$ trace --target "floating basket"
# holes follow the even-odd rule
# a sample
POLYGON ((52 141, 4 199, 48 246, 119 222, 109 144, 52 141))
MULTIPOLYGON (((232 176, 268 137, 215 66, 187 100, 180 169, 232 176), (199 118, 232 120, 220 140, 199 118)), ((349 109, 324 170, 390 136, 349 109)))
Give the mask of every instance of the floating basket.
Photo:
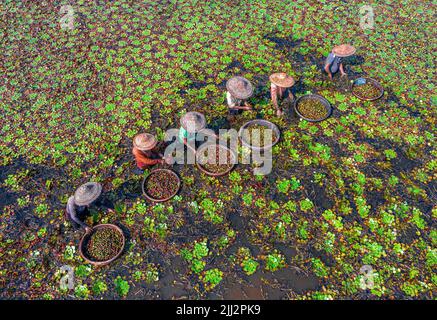
POLYGON ((148 199, 154 202, 165 202, 171 199, 179 192, 181 184, 181 181, 178 175, 173 170, 167 169, 155 169, 146 177, 144 179, 142 183, 142 191, 144 196, 148 199), (149 178, 153 175, 158 173, 161 172, 167 172, 175 176, 177 180, 177 187, 173 193, 168 197, 161 199, 159 199, 155 198, 148 193, 147 192, 146 188, 146 184, 149 178))
POLYGON ((323 97, 319 95, 315 94, 310 94, 299 97, 295 102, 294 107, 294 108, 296 112, 299 117, 306 120, 310 122, 319 122, 324 120, 328 118, 332 113, 332 108, 330 103, 323 97), (300 102, 304 101, 305 100, 316 100, 322 103, 324 107, 325 107, 327 112, 326 116, 322 117, 323 118, 315 119, 306 117, 299 112, 298 106, 300 102))
POLYGON ((229 173, 235 166, 236 160, 236 156, 234 152, 225 146, 218 144, 219 145, 211 144, 203 144, 203 145, 199 147, 196 153, 196 164, 199 169, 207 175, 216 177, 223 176, 229 173), (199 160, 200 156, 204 154, 205 149, 209 147, 218 147, 224 150, 227 150, 230 154, 230 162, 231 166, 225 171, 221 172, 211 172, 207 170, 207 169, 203 167, 199 160))
POLYGON ((124 249, 125 245, 125 237, 123 232, 118 226, 111 224, 100 224, 90 228, 91 227, 86 228, 86 233, 82 238, 79 245, 79 252, 82 258, 87 262, 93 265, 98 266, 103 266, 108 264, 112 262, 118 258, 122 253, 124 249), (111 258, 107 260, 103 261, 96 261, 94 260, 86 254, 86 246, 92 234, 97 230, 102 229, 106 229, 104 228, 108 228, 120 234, 122 238, 122 245, 118 252, 111 258))
POLYGON ((379 82, 374 79, 370 78, 358 78, 353 81, 352 82, 351 88, 352 94, 356 97, 361 100, 368 101, 374 101, 380 99, 384 94, 384 89, 379 82), (365 97, 361 96, 355 92, 354 93, 354 88, 360 85, 359 82, 361 82, 364 81, 364 83, 372 83, 374 87, 375 87, 379 90, 379 94, 377 96, 373 97, 365 97))
POLYGON ((276 125, 269 121, 260 119, 256 119, 245 123, 240 129, 239 132, 239 136, 241 141, 243 145, 253 150, 261 151, 262 150, 267 150, 271 148, 279 142, 280 138, 280 131, 278 127, 276 125), (260 125, 272 130, 275 134, 276 135, 276 139, 270 144, 262 146, 263 147, 258 146, 254 146, 249 143, 251 142, 246 140, 243 134, 244 130, 245 130, 254 125, 260 125))

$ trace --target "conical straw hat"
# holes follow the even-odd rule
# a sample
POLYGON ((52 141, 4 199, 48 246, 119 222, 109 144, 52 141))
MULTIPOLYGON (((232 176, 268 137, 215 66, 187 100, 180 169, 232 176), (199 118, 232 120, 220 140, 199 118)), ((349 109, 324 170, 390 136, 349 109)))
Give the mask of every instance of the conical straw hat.
POLYGON ((290 76, 285 73, 275 73, 270 76, 270 81, 274 84, 280 87, 287 88, 292 87, 295 83, 295 82, 294 78, 290 76))
POLYGON ((332 52, 337 56, 340 57, 347 57, 352 55, 355 54, 356 50, 356 48, 348 44, 344 44, 334 47, 332 52))
POLYGON ((80 186, 75 192, 74 197, 74 201, 76 205, 81 206, 89 205, 99 197, 102 191, 102 187, 100 183, 93 182, 89 182, 80 186))
POLYGON ((180 121, 182 127, 187 131, 191 133, 195 133, 205 128, 206 124, 206 120, 204 115, 202 113, 196 112, 189 112, 182 116, 182 117, 180 121))
POLYGON ((145 151, 153 149, 156 145, 157 141, 154 135, 146 133, 143 133, 136 135, 133 140, 133 146, 140 150, 145 151))
POLYGON ((253 92, 254 91, 253 86, 250 81, 245 78, 240 76, 237 76, 232 78, 227 81, 226 86, 227 90, 231 93, 232 96, 238 99, 243 99, 241 100, 247 99, 252 96, 253 92))

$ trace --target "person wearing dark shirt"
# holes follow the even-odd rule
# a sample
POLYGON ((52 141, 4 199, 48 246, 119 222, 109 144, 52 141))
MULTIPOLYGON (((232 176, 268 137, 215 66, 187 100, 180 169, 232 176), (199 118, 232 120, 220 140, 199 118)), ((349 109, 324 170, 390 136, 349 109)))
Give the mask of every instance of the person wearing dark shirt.
POLYGON ((102 187, 100 183, 94 182, 89 182, 80 186, 75 192, 75 194, 68 199, 66 209, 66 213, 68 218, 78 225, 83 225, 83 223, 80 219, 85 213, 88 207, 98 199, 102 191, 102 187))
POLYGON ((351 56, 355 54, 356 50, 352 45, 345 44, 334 47, 332 51, 328 56, 325 62, 324 70, 325 70, 331 80, 333 79, 333 74, 337 73, 340 69, 341 77, 347 75, 345 71, 344 72, 343 58, 351 56))

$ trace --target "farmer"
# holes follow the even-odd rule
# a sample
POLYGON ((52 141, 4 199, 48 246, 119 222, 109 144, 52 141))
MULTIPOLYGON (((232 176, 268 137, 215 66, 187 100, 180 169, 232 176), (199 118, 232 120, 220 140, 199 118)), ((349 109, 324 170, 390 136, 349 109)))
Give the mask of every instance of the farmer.
POLYGON ((251 110, 252 108, 246 100, 252 96, 254 90, 252 85, 250 81, 245 78, 240 76, 236 76, 228 80, 226 84, 227 92, 226 94, 228 107, 229 109, 229 114, 233 116, 240 114, 242 110, 251 110))
POLYGON ((179 132, 179 141, 188 147, 191 151, 195 152, 195 149, 192 147, 195 146, 196 136, 199 132, 203 132, 206 126, 206 121, 205 117, 202 113, 196 112, 188 112, 182 116, 180 122, 181 126, 179 132))
POLYGON ((333 79, 333 74, 337 73, 339 69, 342 77, 347 75, 344 69, 342 58, 351 56, 355 54, 356 50, 352 45, 344 44, 334 47, 332 51, 328 56, 325 62, 324 70, 325 70, 331 80, 333 79))
POLYGON ((156 149, 157 141, 154 135, 146 133, 142 133, 135 136, 133 140, 133 147, 132 152, 135 158, 136 164, 139 170, 143 170, 152 166, 156 164, 161 164, 166 162, 166 158, 164 158, 162 154, 158 153, 156 149))
POLYGON ((67 217, 72 220, 77 224, 82 225, 82 222, 78 219, 77 215, 84 215, 87 208, 94 202, 98 199, 101 194, 102 190, 101 184, 94 182, 89 182, 80 186, 75 192, 74 196, 69 197, 66 208, 67 217))
POLYGON ((204 114, 197 112, 188 112, 181 117, 180 122, 181 126, 177 134, 176 144, 175 145, 176 149, 168 148, 167 147, 166 152, 169 156, 171 163, 186 164, 184 163, 195 164, 196 146, 196 142, 199 141, 206 136, 213 137, 214 142, 218 140, 217 135, 211 130, 206 128, 206 120, 204 114), (185 146, 190 152, 187 153, 187 162, 185 162, 185 146))
POLYGON ((294 101, 294 96, 291 91, 291 87, 295 84, 295 80, 290 76, 285 73, 274 73, 269 78, 271 82, 271 98, 274 105, 277 111, 277 116, 282 116, 283 112, 279 106, 279 103, 284 103, 284 102, 290 106, 294 101))

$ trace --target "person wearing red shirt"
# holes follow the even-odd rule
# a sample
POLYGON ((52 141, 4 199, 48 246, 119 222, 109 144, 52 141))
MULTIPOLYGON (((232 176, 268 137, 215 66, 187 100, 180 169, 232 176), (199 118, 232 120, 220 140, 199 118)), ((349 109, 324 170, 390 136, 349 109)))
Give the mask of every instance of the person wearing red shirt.
POLYGON ((166 162, 166 159, 156 149, 157 141, 155 137, 151 134, 146 133, 142 133, 137 135, 133 140, 133 146, 132 153, 135 159, 137 167, 141 170, 149 168, 157 164, 161 164, 166 162))

